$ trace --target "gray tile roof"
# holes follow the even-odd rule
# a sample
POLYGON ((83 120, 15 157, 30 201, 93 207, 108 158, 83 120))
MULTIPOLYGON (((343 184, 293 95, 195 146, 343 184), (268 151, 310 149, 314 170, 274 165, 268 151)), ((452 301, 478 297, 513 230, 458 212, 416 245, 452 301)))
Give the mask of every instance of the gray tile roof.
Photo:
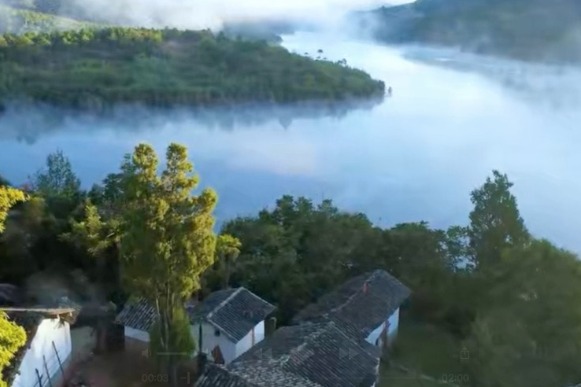
MULTIPOLYGON (((221 331, 234 342, 238 342, 257 324, 274 311, 275 307, 244 288, 219 290, 212 293, 202 302, 195 306, 187 309, 192 323, 202 320, 211 324, 221 331)), ((143 299, 138 299, 127 303, 116 319, 116 323, 135 329, 149 332, 156 318, 156 310, 143 299)))
MULTIPOLYGON (((349 336, 333 322, 327 321, 323 323, 307 323, 300 325, 280 328, 269 338, 256 345, 225 368, 229 373, 229 378, 222 372, 220 380, 224 383, 241 378, 249 384, 244 386, 274 387, 370 387, 376 382, 380 356, 379 349, 362 340, 349 336)), ((216 384, 200 384, 196 387, 217 386, 229 386, 229 384, 219 384, 215 378, 216 384)), ((209 369, 202 379, 208 374, 214 372, 209 369)))
POLYGON ((400 307, 400 306, 410 295, 410 290, 398 280, 383 270, 376 270, 350 279, 338 288, 320 298, 317 303, 309 305, 295 316, 293 323, 298 324, 308 321, 319 321, 323 319, 334 321, 343 328, 351 333, 359 332, 360 337, 366 337, 400 307))
POLYGON ((230 373, 223 367, 219 365, 209 364, 204 373, 197 382, 195 386, 198 387, 254 387, 255 385, 251 384, 240 377, 230 373))
POLYGON ((230 289, 218 291, 211 294, 201 303, 189 310, 190 319, 193 322, 203 319, 213 325, 220 330, 235 342, 239 341, 255 326, 275 310, 274 306, 244 288, 241 287, 236 289, 230 289))
POLYGON ((131 299, 126 302, 122 311, 116 316, 115 323, 138 330, 149 332, 156 320, 157 316, 155 308, 148 303, 145 299, 140 298, 136 299, 131 299))

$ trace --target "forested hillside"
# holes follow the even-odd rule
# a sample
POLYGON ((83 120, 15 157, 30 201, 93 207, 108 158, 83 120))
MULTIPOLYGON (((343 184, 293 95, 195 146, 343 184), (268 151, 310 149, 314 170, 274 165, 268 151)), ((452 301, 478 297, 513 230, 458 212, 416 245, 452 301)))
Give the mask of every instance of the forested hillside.
POLYGON ((208 31, 179 31, 174 29, 158 30, 121 28, 69 31, 57 33, 29 33, 22 35, 0 35, 0 101, 27 100, 80 109, 99 111, 118 103, 141 103, 151 106, 165 107, 179 105, 193 106, 255 102, 276 103, 292 103, 302 101, 334 101, 382 96, 384 92, 384 82, 374 80, 365 72, 348 67, 341 63, 318 60, 289 53, 286 49, 263 41, 233 40, 226 38, 223 34, 215 35, 208 31))
MULTIPOLYGON (((190 198, 198 178, 190 178, 191 166, 187 161, 184 148, 173 144, 168 150, 168 170, 157 176, 158 160, 151 147, 140 144, 115 172, 89 191, 83 191, 66 156, 59 152, 49 156, 46 167, 33 176, 25 188, 29 199, 13 207, 0 240, 0 281, 24 286, 38 298, 55 290, 56 283, 80 301, 98 299, 123 304, 129 294, 148 291, 158 283, 181 285, 179 297, 186 298, 194 291, 204 294, 229 286, 244 286, 278 306, 278 324, 285 324, 299 310, 352 276, 375 269, 386 269, 412 289, 412 297, 402 311, 401 335, 389 360, 455 383, 473 387, 566 386, 581 381, 578 355, 581 350, 581 312, 577 306, 581 295, 581 263, 578 256, 530 234, 521 216, 507 176, 496 172, 470 194, 473 206, 466 223, 439 230, 424 222, 398 224, 385 228, 375 226, 364 214, 341 211, 329 199, 317 204, 308 199, 285 196, 257 215, 229 220, 216 237, 209 230, 214 223, 212 212, 217 199, 212 190, 190 198), (201 251, 167 255, 168 245, 198 247, 201 251), (170 277, 161 282, 166 263, 172 268, 170 277), (158 216, 166 211, 187 217, 158 216), (183 212, 184 205, 196 207, 194 212, 183 212), (181 227, 191 220, 197 227, 181 227), (143 245, 152 247, 144 255, 143 245), (186 241, 199 240, 199 246, 186 241)), ((400 386, 400 379, 383 379, 390 386, 400 386)), ((0 210, 7 208, 17 200, 3 200, 0 210)))
POLYGON ((376 37, 387 42, 432 44, 452 46, 480 53, 493 54, 527 60, 554 62, 581 62, 581 2, 573 0, 419 0, 414 3, 396 7, 385 7, 367 14, 377 21, 373 32, 376 37))

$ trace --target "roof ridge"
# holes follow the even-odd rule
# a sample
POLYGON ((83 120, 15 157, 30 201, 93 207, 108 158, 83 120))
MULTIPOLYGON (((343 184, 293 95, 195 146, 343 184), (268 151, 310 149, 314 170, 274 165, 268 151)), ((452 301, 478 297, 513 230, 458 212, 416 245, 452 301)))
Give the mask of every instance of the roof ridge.
MULTIPOLYGON (((359 289, 352 294, 342 303, 336 307, 331 309, 328 313, 325 313, 325 315, 328 315, 329 313, 333 313, 339 310, 340 310, 349 304, 359 293, 363 291, 361 287, 359 289)), ((374 273, 375 275, 375 271, 371 272, 365 273, 360 276, 364 278, 363 285, 364 285, 370 282, 370 280, 375 278, 374 273)), ((352 278, 355 279, 356 277, 352 278)))
POLYGON ((357 339, 357 338, 350 335, 342 329, 339 328, 335 322, 331 321, 332 327, 334 329, 342 336, 362 350, 371 357, 376 357, 369 353, 368 349, 363 346, 367 345, 370 348, 374 347, 373 345, 363 340, 357 339))
POLYGON ((230 295, 224 300, 215 307, 212 311, 207 314, 207 319, 209 319, 220 309, 234 297, 239 293, 242 291, 243 287, 239 287, 230 295))

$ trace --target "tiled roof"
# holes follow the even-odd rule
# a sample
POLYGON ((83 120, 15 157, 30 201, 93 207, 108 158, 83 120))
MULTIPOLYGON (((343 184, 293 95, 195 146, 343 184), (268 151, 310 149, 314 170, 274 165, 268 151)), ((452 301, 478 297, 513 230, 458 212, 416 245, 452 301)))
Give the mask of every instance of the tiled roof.
POLYGON ((255 385, 251 384, 240 377, 230 373, 224 368, 219 365, 210 364, 206 369, 204 373, 196 383, 196 387, 254 387, 255 385))
POLYGON ((366 337, 392 314, 410 296, 410 290, 398 280, 383 270, 377 270, 352 278, 338 288, 320 298, 317 303, 309 305, 295 316, 292 322, 298 324, 308 321, 318 321, 322 319, 330 319, 351 332, 359 332, 360 337, 366 337))
MULTIPOLYGON (((348 335, 334 323, 329 321, 322 323, 307 323, 300 325, 280 328, 269 338, 256 345, 225 368, 230 374, 228 379, 226 374, 222 373, 222 380, 236 380, 241 378, 252 386, 265 387, 370 387, 376 382, 379 363, 379 349, 362 340, 357 339, 348 335)), ((217 383, 213 386, 223 386, 217 383)))
MULTIPOLYGON (((201 319, 213 325, 236 343, 241 339, 257 324, 274 311, 275 307, 244 288, 219 290, 212 293, 202 302, 188 310, 191 322, 195 323, 201 319)), ((135 301, 128 302, 116 318, 115 322, 128 327, 148 332, 156 320, 156 310, 143 299, 139 299, 135 301)))
POLYGON ((145 299, 140 298, 138 299, 129 300, 125 305, 123 309, 117 316, 114 323, 120 324, 133 329, 149 332, 156 320, 156 309, 148 303, 145 299))
POLYGON ((189 312, 191 321, 195 322, 202 319, 213 325, 231 339, 236 342, 240 341, 255 326, 275 310, 274 306, 244 288, 241 287, 236 289, 229 289, 215 292, 209 295, 203 302, 192 308, 189 312))

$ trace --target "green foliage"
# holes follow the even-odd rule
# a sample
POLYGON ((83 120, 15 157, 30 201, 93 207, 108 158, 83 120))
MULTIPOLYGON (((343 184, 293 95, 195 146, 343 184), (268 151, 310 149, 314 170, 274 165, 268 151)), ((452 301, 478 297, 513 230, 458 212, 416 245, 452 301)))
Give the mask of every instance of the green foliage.
POLYGON ((213 212, 217 199, 216 192, 206 189, 198 196, 192 196, 191 191, 198 185, 198 175, 192 175, 193 167, 187 158, 187 152, 185 147, 175 144, 169 145, 166 157, 167 165, 161 176, 157 176, 158 160, 152 147, 142 144, 135 148, 133 155, 122 166, 125 191, 123 199, 123 231, 120 239, 122 260, 128 288, 133 294, 140 295, 155 303, 159 297, 169 294, 172 299, 167 302, 185 301, 193 291, 199 289, 199 275, 213 263, 216 240, 212 230, 214 223, 213 212), (150 283, 155 276, 157 283, 150 283))
POLYGON ((199 106, 248 102, 287 103, 311 100, 332 101, 383 95, 385 85, 362 71, 326 61, 315 60, 290 53, 283 48, 263 41, 229 40, 221 35, 215 36, 209 31, 192 31, 110 28, 101 30, 85 29, 55 33, 29 33, 22 35, 3 35, 0 49, 0 101, 15 98, 20 98, 81 109, 101 111, 117 103, 142 103, 152 106, 164 107, 178 105, 199 106), (50 66, 46 66, 46 58, 50 58, 50 66))
POLYGON ((218 236, 216 243, 216 257, 213 266, 204 272, 204 291, 212 290, 212 291, 229 288, 231 274, 235 269, 236 261, 240 254, 241 241, 231 235, 223 234, 218 236))
POLYGON ((474 356, 474 363, 467 364, 468 370, 474 374, 475 386, 500 386, 523 385, 532 386, 567 385, 581 378, 581 372, 578 367, 578 355, 581 349, 581 310, 574 305, 581 296, 581 265, 577 256, 552 246, 548 241, 534 241, 529 246, 506 250, 491 272, 488 305, 480 310, 467 343, 474 356))
POLYGON ((78 195, 80 190, 80 181, 74 173, 70 161, 60 150, 47 156, 46 164, 46 168, 37 172, 32 182, 33 188, 38 194, 46 198, 59 197, 67 199, 71 199, 78 195))
POLYGON ((152 345, 166 353, 162 359, 168 368, 170 377, 178 357, 172 354, 173 337, 182 337, 181 332, 172 332, 176 326, 180 329, 178 312, 192 293, 200 288, 200 276, 214 261, 216 238, 213 231, 214 221, 213 213, 217 199, 216 193, 208 188, 196 196, 191 194, 198 184, 198 176, 193 173, 193 166, 188 159, 186 147, 171 143, 166 152, 166 169, 158 176, 158 160, 154 150, 149 145, 139 144, 132 155, 128 155, 122 166, 123 208, 121 212, 121 233, 119 239, 122 275, 126 289, 130 294, 144 298, 156 308, 159 321, 159 342, 152 345))
POLYGON ((451 275, 449 254, 442 246, 447 237, 445 232, 429 229, 426 223, 398 225, 392 229, 384 230, 374 227, 364 215, 341 212, 328 199, 316 206, 308 199, 283 196, 272 211, 264 210, 255 218, 236 218, 225 225, 223 231, 238 238, 242 244, 241 253, 231 277, 234 283, 246 286, 265 298, 278 304, 279 319, 284 323, 302 308, 341 283, 349 277, 363 272, 382 268, 387 270, 414 287, 414 297, 422 298, 425 304, 440 304, 435 299, 446 300, 442 293, 451 275))
POLYGON ((8 320, 7 316, 4 312, 0 312, 0 387, 8 387, 8 385, 2 378, 2 372, 4 368, 8 366, 18 349, 24 345, 26 341, 26 334, 24 329, 16 324, 8 320))
POLYGON ((4 186, 0 186, 0 232, 4 232, 5 222, 9 211, 12 206, 17 203, 25 200, 25 194, 21 191, 8 187, 4 186))
POLYGON ((78 247, 84 247, 91 256, 98 257, 102 255, 112 244, 112 238, 116 237, 117 235, 101 217, 96 206, 94 206, 88 199, 84 206, 84 212, 80 221, 76 221, 75 219, 71 219, 71 232, 61 235, 64 239, 72 243, 76 243, 78 247))
MULTIPOLYGON (((178 361, 182 359, 190 359, 196 349, 196 344, 192 336, 189 317, 183 307, 177 307, 173 312, 173 318, 169 323, 169 331, 170 333, 167 345, 161 346, 164 339, 160 321, 153 325, 149 333, 150 335, 150 353, 155 354, 166 353, 170 352, 176 355, 175 359, 178 361)), ((157 360, 163 361, 163 355, 158 355, 157 360)))
POLYGON ((512 185, 507 176, 501 174, 497 171, 493 171, 493 179, 488 178, 483 186, 471 192, 471 198, 474 208, 470 215, 470 226, 468 230, 468 235, 475 265, 479 270, 491 264, 498 260, 502 251, 508 248, 522 246, 528 241, 529 235, 517 207, 516 198, 509 192, 512 185))

